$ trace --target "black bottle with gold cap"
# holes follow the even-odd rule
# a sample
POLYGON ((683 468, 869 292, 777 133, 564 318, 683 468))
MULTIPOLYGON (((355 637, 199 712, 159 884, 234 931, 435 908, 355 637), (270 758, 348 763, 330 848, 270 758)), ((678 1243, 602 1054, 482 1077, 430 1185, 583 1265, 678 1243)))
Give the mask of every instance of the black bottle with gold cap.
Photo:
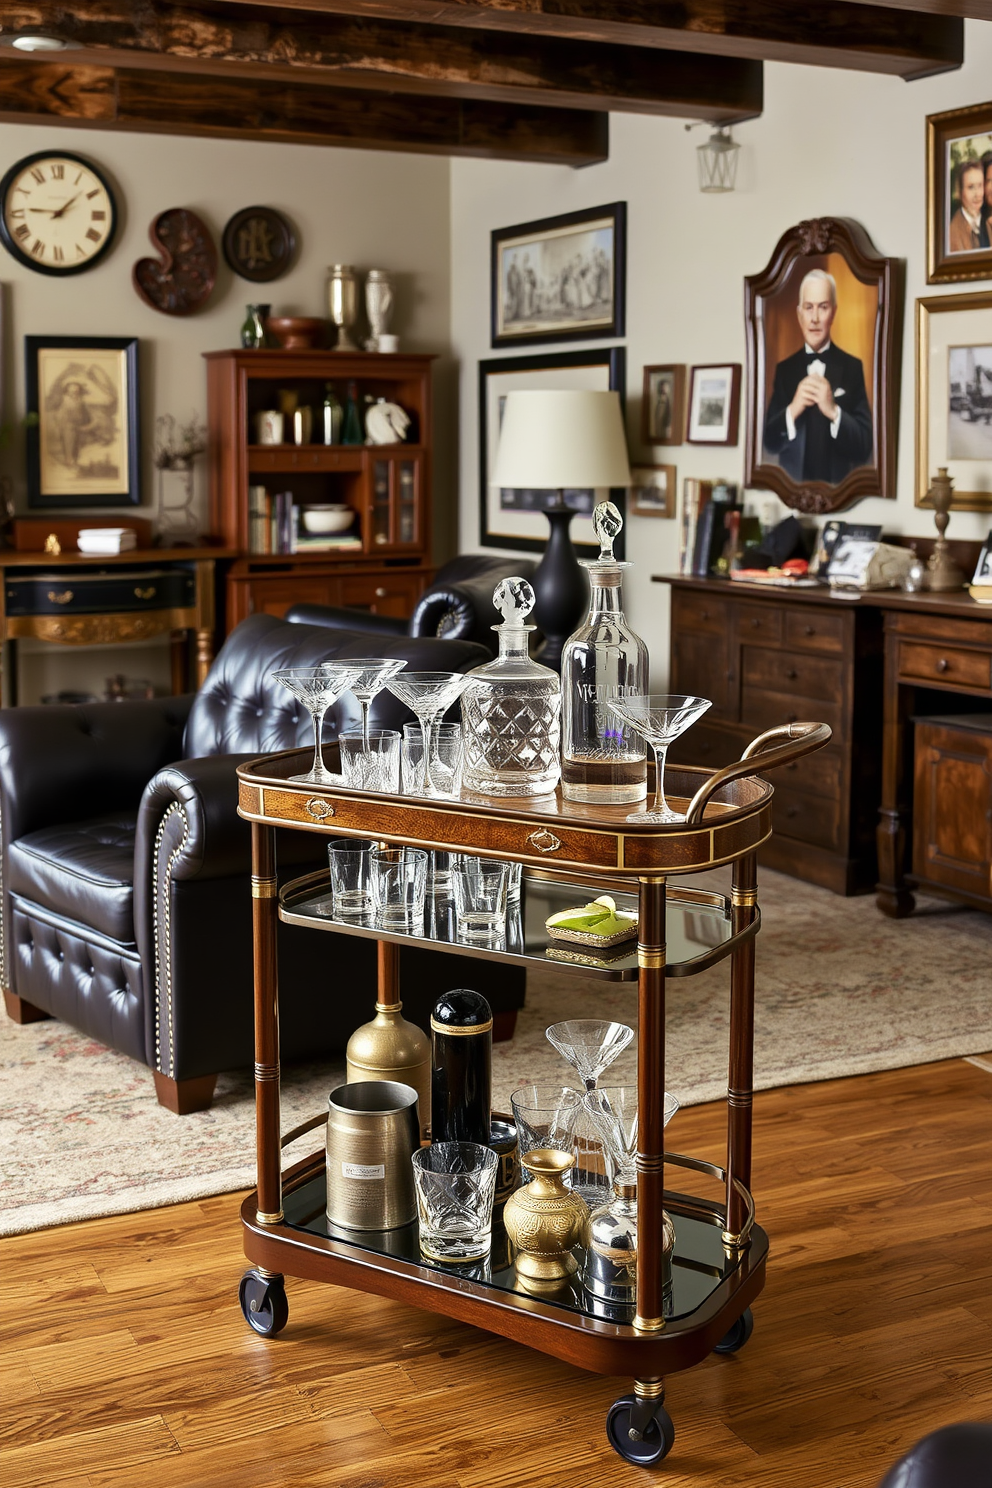
POLYGON ((432 1056, 431 1081, 431 1135, 433 1141, 461 1141, 489 1145, 491 1125, 491 1081, 492 1015, 490 1005, 483 995, 468 989, 455 989, 442 996, 435 1005, 431 1018, 432 1056))

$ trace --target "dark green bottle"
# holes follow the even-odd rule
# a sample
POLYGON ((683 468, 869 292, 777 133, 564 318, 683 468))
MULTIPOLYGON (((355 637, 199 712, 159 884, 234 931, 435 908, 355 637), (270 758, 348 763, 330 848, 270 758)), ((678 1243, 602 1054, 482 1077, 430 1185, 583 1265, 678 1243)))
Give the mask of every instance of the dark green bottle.
POLYGON ((344 412, 341 443, 345 445, 360 445, 364 443, 364 431, 357 396, 357 386, 354 380, 347 383, 347 394, 344 412))

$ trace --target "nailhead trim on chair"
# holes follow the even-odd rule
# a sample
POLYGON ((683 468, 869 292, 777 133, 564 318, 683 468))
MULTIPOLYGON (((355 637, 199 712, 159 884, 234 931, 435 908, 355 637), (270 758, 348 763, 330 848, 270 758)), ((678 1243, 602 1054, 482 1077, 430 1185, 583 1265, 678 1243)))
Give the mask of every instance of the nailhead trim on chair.
POLYGON ((172 1009, 171 951, 171 916, 169 888, 174 863, 182 852, 190 835, 189 821, 181 804, 175 801, 165 813, 156 834, 153 858, 153 929, 155 948, 155 1049, 156 1069, 174 1079, 175 1066, 172 1009), (166 876, 162 885, 163 901, 161 919, 159 912, 160 875, 159 870, 160 850, 170 819, 177 814, 182 816, 184 829, 182 838, 169 857, 166 876), (168 1034, 169 1070, 163 1068, 161 1046, 161 989, 164 982, 168 1015, 167 1030, 168 1034))

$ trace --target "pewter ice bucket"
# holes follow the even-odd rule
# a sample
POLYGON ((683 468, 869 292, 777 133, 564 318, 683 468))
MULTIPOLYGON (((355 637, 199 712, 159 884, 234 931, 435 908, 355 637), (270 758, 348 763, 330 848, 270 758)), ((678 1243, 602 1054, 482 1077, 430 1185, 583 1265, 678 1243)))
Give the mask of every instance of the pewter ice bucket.
POLYGON ((413 1222, 417 1213, 411 1157, 421 1144, 417 1092, 409 1085, 391 1081, 361 1081, 338 1086, 329 1096, 326 1144, 327 1218, 334 1225, 355 1230, 388 1230, 413 1222))

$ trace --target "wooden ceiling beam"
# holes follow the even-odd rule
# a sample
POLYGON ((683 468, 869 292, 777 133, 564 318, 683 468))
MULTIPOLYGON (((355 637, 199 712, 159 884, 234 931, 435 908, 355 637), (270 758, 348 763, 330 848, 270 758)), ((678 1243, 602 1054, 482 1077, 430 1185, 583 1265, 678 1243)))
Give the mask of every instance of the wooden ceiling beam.
POLYGON ((729 123, 761 114, 763 69, 759 61, 617 45, 605 47, 564 37, 530 36, 341 16, 285 17, 276 24, 254 13, 149 0, 137 6, 128 0, 76 0, 71 4, 26 5, 0 0, 0 33, 12 34, 43 28, 85 49, 85 64, 304 80, 322 85, 486 100, 503 103, 645 113, 729 123))
POLYGON ((600 112, 515 106, 470 99, 444 99, 313 86, 295 81, 233 78, 15 58, 0 61, 0 121, 30 122, 197 136, 227 137, 584 166, 608 159, 608 114, 600 112))
POLYGON ((957 16, 935 11, 940 0, 928 0, 936 13, 920 13, 923 7, 890 8, 887 4, 856 4, 849 0, 826 0, 813 7, 804 0, 271 0, 260 6, 252 0, 216 0, 215 10, 232 14, 248 8, 272 16, 279 12, 363 16, 441 26, 453 26, 565 38, 601 44, 683 50, 723 56, 843 68, 918 78, 960 67, 963 57, 963 23, 957 16))
POLYGON ((886 8, 904 10, 908 9, 933 15, 958 17, 964 19, 992 20, 992 0, 912 0, 911 5, 907 5, 907 0, 844 0, 850 5, 859 5, 866 3, 876 4, 886 8))

